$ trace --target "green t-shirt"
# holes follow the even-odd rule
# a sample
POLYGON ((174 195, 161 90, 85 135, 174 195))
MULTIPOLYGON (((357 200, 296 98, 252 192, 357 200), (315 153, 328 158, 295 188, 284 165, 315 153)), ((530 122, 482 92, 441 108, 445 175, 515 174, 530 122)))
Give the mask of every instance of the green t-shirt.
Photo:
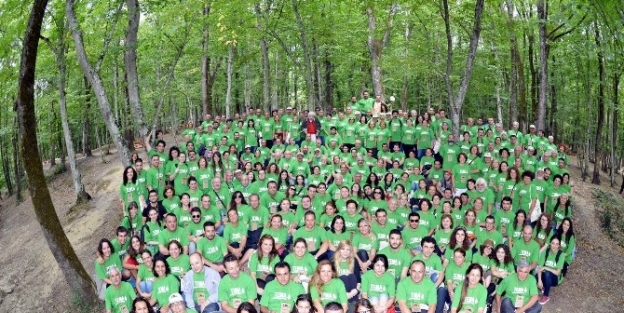
POLYGON ((425 276, 420 283, 415 283, 411 277, 406 277, 400 281, 397 287, 396 296, 397 301, 404 301, 407 307, 411 309, 412 312, 419 312, 423 309, 428 310, 429 306, 437 304, 437 291, 433 282, 425 276))
MULTIPOLYGON (((483 285, 479 283, 475 287, 469 288, 467 293, 462 304, 461 312, 478 312, 478 310, 484 310, 486 306, 487 293, 487 289, 483 285)), ((461 299, 463 287, 463 284, 456 287, 454 295, 452 302, 452 308, 457 310, 461 299)))
POLYGON ((294 253, 289 253, 284 260, 287 263, 291 266, 291 273, 294 275, 304 275, 308 277, 311 277, 315 270, 318 264, 317 260, 309 253, 305 253, 302 258, 297 258, 294 253))
POLYGON ((181 227, 177 227, 175 231, 173 232, 166 228, 161 231, 158 238, 159 245, 164 245, 166 248, 172 240, 177 240, 183 247, 189 245, 189 240, 185 230, 181 227))
POLYGON ((103 264, 100 264, 96 259, 95 264, 95 270, 97 278, 101 280, 108 278, 108 272, 112 267, 116 267, 120 270, 122 270, 122 265, 121 260, 118 253, 116 252, 111 254, 109 258, 105 260, 103 264))
POLYGON ((387 272, 383 273, 381 277, 377 276, 373 269, 365 272, 362 276, 361 283, 361 294, 367 294, 368 298, 374 297, 378 297, 382 294, 386 295, 390 298, 395 296, 396 283, 393 275, 387 272))
POLYGON ((526 260, 530 264, 539 260, 539 254, 540 246, 535 240, 531 239, 528 244, 523 240, 519 240, 514 242, 513 247, 511 253, 514 259, 516 265, 522 260, 526 260))
POLYGON ((159 306, 164 306, 169 304, 169 298, 171 294, 175 293, 179 293, 180 289, 180 281, 174 275, 170 274, 166 276, 158 278, 154 281, 153 287, 152 298, 156 300, 159 306))
POLYGON ((254 301, 257 297, 256 283, 250 275, 240 270, 238 278, 233 278, 229 275, 224 276, 219 283, 218 292, 218 300, 221 302, 227 302, 231 307, 237 308, 242 302, 246 302, 250 300, 254 301))
POLYGON ((227 243, 240 243, 243 237, 247 237, 247 225, 239 221, 235 227, 232 223, 227 223, 224 228, 223 237, 227 243))
POLYGON ((214 240, 209 240, 204 237, 200 238, 197 243, 197 251, 201 253, 204 258, 208 261, 212 263, 221 262, 227 253, 227 247, 224 239, 219 236, 215 236, 214 240))
POLYGON ((255 272, 257 278, 263 277, 269 274, 273 274, 275 265, 280 261, 279 257, 274 257, 271 259, 267 256, 262 257, 262 259, 258 261, 258 255, 256 251, 250 256, 249 263, 249 269, 251 273, 255 272))
POLYGON ((185 254, 181 254, 177 259, 172 258, 174 257, 169 256, 166 260, 171 270, 171 273, 179 278, 183 277, 190 269, 190 260, 189 256, 185 254))
POLYGON ((379 241, 376 240, 376 236, 372 233, 371 236, 363 236, 360 232, 355 232, 353 238, 352 243, 355 248, 357 251, 362 250, 363 250, 369 253, 374 250, 377 251, 379 250, 379 241))
POLYGON ((520 307, 525 305, 529 301, 532 296, 538 295, 537 283, 535 277, 529 274, 524 281, 520 281, 517 274, 514 274, 507 277, 501 281, 496 290, 497 294, 501 295, 505 292, 505 297, 510 298, 515 307, 520 307))
POLYGON ((272 312, 281 312, 286 313, 292 311, 295 302, 298 296, 305 293, 304 289, 302 285, 293 281, 290 281, 285 285, 280 284, 277 280, 273 280, 265 286, 261 300, 260 305, 267 308, 272 312))
POLYGON ((118 289, 111 285, 105 289, 105 300, 106 310, 115 313, 124 313, 129 312, 132 308, 132 303, 136 295, 134 289, 130 283, 122 281, 118 289))
MULTIPOLYGON (((402 238, 406 239, 404 243, 407 248, 411 250, 415 249, 416 247, 420 247, 421 245, 422 238, 426 237, 429 233, 429 229, 420 225, 416 229, 410 228, 412 227, 407 227, 402 230, 402 238)), ((422 216, 421 219, 422 221, 422 216)))
POLYGON ((323 306, 331 302, 336 302, 342 304, 347 304, 348 299, 346 292, 346 288, 344 284, 341 280, 337 278, 333 278, 326 284, 322 287, 322 291, 320 291, 314 286, 310 285, 310 293, 312 300, 319 300, 323 306))
POLYGON ((391 274, 396 278, 400 278, 402 272, 404 268, 409 268, 412 256, 408 250, 400 246, 397 251, 393 251, 389 245, 388 247, 381 249, 377 254, 384 254, 388 259, 388 267, 387 272, 391 274))
POLYGON ((305 226, 300 228, 294 233, 293 238, 295 240, 299 238, 303 238, 306 242, 308 251, 311 252, 318 250, 323 242, 323 241, 327 240, 327 233, 323 228, 322 230, 319 226, 315 226, 312 230, 308 230, 305 226))
POLYGON ((447 283, 452 280, 454 289, 457 286, 462 285, 466 276, 466 272, 471 263, 468 261, 464 261, 462 265, 457 265, 452 259, 447 266, 445 270, 445 280, 447 283))

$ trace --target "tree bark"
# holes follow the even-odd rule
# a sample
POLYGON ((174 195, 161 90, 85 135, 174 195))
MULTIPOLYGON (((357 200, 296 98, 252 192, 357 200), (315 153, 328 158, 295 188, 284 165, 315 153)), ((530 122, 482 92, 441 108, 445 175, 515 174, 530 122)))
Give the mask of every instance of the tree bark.
POLYGON ((478 46, 481 28, 481 20, 484 4, 484 0, 477 0, 475 8, 474 25, 470 40, 466 65, 463 77, 462 78, 457 96, 451 109, 451 118, 453 122, 453 131, 457 138, 459 138, 460 116, 464 100, 466 96, 472 72, 478 46))
POLYGON ((83 72, 94 92, 99 105, 104 122, 115 144, 120 155, 121 161, 124 167, 130 166, 130 152, 129 148, 121 134, 112 114, 109 101, 106 94, 103 83, 98 73, 94 70, 93 66, 89 63, 82 37, 82 33, 74 11, 74 4, 75 0, 67 0, 66 5, 66 13, 72 33, 72 36, 74 40, 77 57, 83 72))
POLYGON ((145 138, 148 130, 143 111, 141 106, 139 90, 139 81, 137 67, 137 56, 138 32, 140 20, 139 0, 127 0, 126 2, 128 9, 128 26, 124 43, 125 45, 125 52, 124 56, 127 85, 128 99, 133 115, 133 121, 138 130, 140 138, 145 138))
POLYGON ((514 121, 518 121, 518 111, 517 94, 518 90, 517 81, 518 77, 517 72, 517 63, 516 59, 519 58, 518 48, 517 43, 515 32, 514 20, 513 18, 514 14, 513 1, 511 0, 506 0, 506 5, 507 11, 509 18, 507 23, 508 29, 510 32, 510 36, 509 40, 510 44, 510 63, 511 69, 509 83, 509 90, 510 94, 509 105, 509 126, 514 121))
POLYGON ((616 144, 618 141, 618 129, 619 117, 618 119, 619 111, 619 88, 621 73, 618 72, 613 75, 613 91, 612 98, 613 108, 612 112, 611 143, 611 157, 612 161, 611 172, 610 179, 611 177, 611 187, 614 187, 616 178, 615 177, 618 172, 619 166, 618 162, 616 162, 616 156, 615 152, 616 148, 616 144))
POLYGON ((21 138, 21 153, 25 163, 29 165, 26 169, 28 180, 28 187, 37 219, 42 228, 44 236, 53 255, 72 291, 82 302, 94 305, 97 301, 93 282, 78 258, 62 227, 55 210, 46 182, 40 156, 37 150, 31 147, 38 147, 36 129, 36 119, 34 101, 34 87, 37 52, 42 22, 48 0, 35 0, 31 12, 22 47, 22 54, 20 68, 18 96, 18 112, 20 128, 23 134, 21 138))
POLYGON ((596 22, 594 22, 594 29, 595 41, 597 49, 598 72, 599 76, 599 83, 598 106, 597 110, 598 112, 596 124, 596 130, 594 146, 594 153, 595 159, 592 180, 592 184, 596 184, 599 185, 601 181, 600 177, 599 158, 604 114, 604 54, 601 47, 600 31, 596 22))
MULTIPOLYGON (((452 36, 450 26, 450 17, 449 13, 448 0, 443 0, 443 12, 442 16, 444 20, 447 45, 446 73, 444 78, 447 91, 448 101, 449 108, 452 108, 454 104, 454 91, 452 85, 451 78, 453 66, 453 49, 452 36)), ((455 127, 454 128, 453 132, 456 140, 459 140, 459 129, 455 127)))
MULTIPOLYGON (((59 22, 58 27, 59 37, 58 42, 58 46, 55 47, 50 40, 44 39, 55 55, 56 63, 58 71, 57 80, 57 87, 59 91, 59 102, 62 128, 73 181, 76 198, 76 205, 91 200, 91 196, 84 190, 84 186, 81 180, 81 173, 76 164, 76 157, 73 145, 71 129, 69 128, 66 93, 66 74, 67 76, 66 61, 67 45, 65 39, 66 31, 67 27, 66 22, 59 22)), ((65 166, 64 161, 61 165, 65 166)))
MULTIPOLYGON (((23 170, 21 165, 19 151, 20 153, 20 143, 22 135, 22 130, 19 126, 19 120, 17 115, 14 119, 15 132, 13 132, 12 139, 13 163, 13 170, 15 185, 16 203, 19 204, 23 202, 22 189, 22 184, 23 170)), ((31 149, 34 151, 40 152, 38 149, 31 149)), ((30 147, 38 147, 36 144, 30 147)), ((36 128, 35 131, 36 134, 36 128)))
POLYGON ((546 26, 548 12, 547 11, 547 0, 538 0, 537 5, 538 18, 539 22, 540 64, 539 96, 538 101, 536 121, 536 126, 538 130, 545 130, 546 113, 546 109, 548 97, 548 51, 549 47, 546 26))
POLYGON ((261 33, 260 41, 261 53, 261 58, 263 73, 263 100, 262 107, 266 110, 270 108, 270 90, 271 86, 270 77, 271 72, 270 68, 269 51, 266 36, 263 31, 262 23, 264 19, 262 11, 260 7, 260 2, 256 2, 254 6, 256 17, 256 26, 257 30, 261 33))
POLYGON ((83 111, 83 117, 82 146, 82 150, 85 157, 90 157, 92 156, 91 131, 92 126, 91 119, 91 113, 92 95, 90 91, 89 83, 86 77, 87 76, 83 76, 84 86, 84 100, 85 108, 83 111))
POLYGON ((292 0, 292 4, 298 28, 300 35, 301 42, 304 58, 304 70, 305 68, 304 77, 306 82, 306 86, 308 93, 308 109, 311 109, 318 105, 318 100, 316 97, 317 93, 314 89, 314 81, 311 57, 311 53, 304 24, 303 25, 303 20, 299 11, 298 0, 292 0))
POLYGON ((332 77, 334 66, 330 58, 330 53, 328 47, 325 47, 325 55, 324 59, 325 71, 325 78, 324 76, 325 82, 325 103, 326 111, 334 107, 334 103, 333 99, 335 84, 336 84, 332 77))
POLYGON ((234 45, 230 44, 228 47, 228 51, 227 72, 227 85, 225 105, 225 112, 226 118, 230 118, 230 114, 232 102, 231 96, 232 90, 233 65, 234 53, 234 45))
POLYGON ((398 3, 394 2, 390 8, 385 30, 381 39, 375 36, 376 26, 376 19, 372 7, 367 7, 368 25, 368 30, 369 32, 367 41, 370 59, 371 59, 371 66, 370 70, 373 89, 375 96, 381 96, 384 100, 384 93, 381 63, 382 52, 386 45, 388 44, 391 30, 393 26, 394 17, 398 8, 398 3))

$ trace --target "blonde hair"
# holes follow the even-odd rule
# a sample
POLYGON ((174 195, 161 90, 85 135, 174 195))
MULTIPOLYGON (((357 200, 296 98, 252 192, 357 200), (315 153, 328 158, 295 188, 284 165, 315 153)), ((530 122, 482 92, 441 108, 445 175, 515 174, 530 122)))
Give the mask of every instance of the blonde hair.
POLYGON ((323 266, 330 266, 330 267, 332 271, 332 279, 337 278, 337 273, 332 263, 328 260, 323 260, 318 263, 318 264, 309 284, 310 288, 316 288, 318 293, 320 294, 322 293, 324 284, 320 277, 320 273, 323 266))
POLYGON ((334 267, 336 270, 340 269, 340 265, 343 261, 347 261, 348 267, 348 269, 351 273, 355 273, 354 272, 355 259, 353 251, 350 254, 348 258, 344 259, 340 254, 340 250, 345 247, 351 247, 351 251, 353 248, 353 246, 349 240, 342 240, 337 247, 333 258, 333 263, 334 267))

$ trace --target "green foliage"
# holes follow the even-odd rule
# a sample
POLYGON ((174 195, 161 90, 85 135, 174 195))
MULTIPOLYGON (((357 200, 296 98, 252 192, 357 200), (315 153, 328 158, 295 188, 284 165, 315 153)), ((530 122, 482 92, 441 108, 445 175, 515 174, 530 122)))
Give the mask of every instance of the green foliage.
POLYGON ((624 211, 623 206, 624 204, 620 198, 616 196, 611 192, 605 192, 600 189, 594 189, 593 194, 601 210, 596 211, 601 222, 601 226, 610 237, 623 247, 624 245, 624 234, 622 231, 624 228, 624 211))

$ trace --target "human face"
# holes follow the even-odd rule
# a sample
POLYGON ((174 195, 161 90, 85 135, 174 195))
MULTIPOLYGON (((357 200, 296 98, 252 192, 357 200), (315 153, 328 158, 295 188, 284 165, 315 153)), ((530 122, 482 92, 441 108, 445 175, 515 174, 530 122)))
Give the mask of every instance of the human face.
POLYGON ((334 222, 333 227, 336 231, 344 232, 344 221, 342 219, 338 219, 334 222))
POLYGON ((179 257, 181 252, 180 249, 177 244, 170 244, 169 247, 169 252, 171 257, 175 258, 179 257))
POLYGON ((320 268, 320 272, 319 274, 320 278, 323 283, 328 283, 332 278, 333 273, 331 265, 327 264, 325 264, 320 268))
POLYGON ((532 239, 533 231, 531 227, 525 227, 522 233, 523 238, 527 243, 531 241, 532 239))
POLYGON ((145 252, 141 254, 141 258, 144 264, 149 268, 151 268, 153 265, 153 259, 151 255, 151 254, 145 252))
POLYGON ((504 261, 506 254, 505 250, 502 248, 498 248, 496 252, 496 256, 497 260, 501 262, 504 261))
POLYGON ((522 268, 518 268, 517 271, 518 279, 521 281, 525 281, 528 276, 530 271, 530 267, 524 267, 522 268))
POLYGON ((417 229, 419 225, 420 219, 420 218, 416 216, 411 216, 413 217, 409 217, 409 226, 413 229, 417 229))
POLYGON ((311 304, 307 301, 300 301, 296 303, 297 312, 300 313, 309 313, 311 309, 311 304))
POLYGON ((203 271, 204 267, 202 260, 202 258, 196 254, 192 254, 190 258, 190 264, 192 269, 195 273, 199 273, 203 271))
POLYGON ((389 239, 389 244, 391 248, 396 250, 397 249, 401 246, 402 242, 401 236, 397 234, 392 234, 389 239))
POLYGON ((282 267, 284 268, 277 268, 275 271, 275 275, 279 283, 284 286, 287 285, 290 280, 290 272, 287 267, 282 267))
POLYGON ((239 217, 237 212, 232 210, 233 211, 228 212, 227 217, 228 215, 228 220, 232 223, 237 223, 239 217))
POLYGON ((418 262, 411 264, 410 271, 410 277, 412 278, 413 282, 418 283, 422 282, 423 279, 425 275, 425 268, 422 263, 418 262))
POLYGON ((131 240, 131 244, 132 248, 136 251, 139 251, 141 244, 140 240, 138 238, 134 237, 131 240))
POLYGON ((481 279, 481 273, 477 268, 473 268, 468 274, 469 287, 474 287, 478 285, 481 279))
POLYGON ((314 216, 310 214, 305 216, 305 224, 306 228, 310 229, 314 228, 315 224, 315 216, 314 216))
POLYGON ((456 233, 455 238, 458 243, 463 243, 465 239, 466 235, 466 234, 464 230, 458 230, 456 233))
POLYGON ((387 220, 387 214, 384 212, 378 212, 376 215, 377 220, 380 225, 385 225, 387 220))
POLYGON ((375 274, 379 277, 380 277, 385 273, 386 269, 384 263, 380 260, 375 263, 374 262, 373 269, 375 274))
POLYGON ((361 234, 366 235, 370 233, 370 226, 368 222, 364 221, 360 223, 359 222, 358 228, 361 234))
POLYGON ((299 257, 297 258, 302 258, 305 254, 307 252, 305 243, 299 242, 294 246, 294 250, 295 256, 299 257))
POLYGON ((232 262, 227 262, 224 264, 226 273, 232 277, 233 278, 238 278, 240 270, 240 269, 239 265, 237 261, 230 261, 232 262))
POLYGON ((352 247, 348 245, 344 245, 340 250, 339 252, 341 256, 343 259, 347 259, 351 254, 352 250, 352 247))
POLYGON ((551 241, 550 246, 551 251, 554 252, 558 251, 560 247, 560 242, 557 238, 553 238, 551 241))
POLYGON ((108 243, 104 242, 103 244, 102 242, 102 250, 101 248, 104 257, 106 258, 110 257, 111 253, 111 248, 108 243))
POLYGON ((495 225, 495 223, 493 219, 486 219, 485 224, 487 232, 488 231, 492 231, 494 229, 495 225))
POLYGON ((450 229, 452 222, 453 221, 449 218, 444 218, 442 221, 442 225, 444 229, 450 229))
POLYGON ((434 244, 429 242, 425 242, 422 246, 422 251, 424 256, 429 257, 432 255, 435 249, 435 245, 434 244))
POLYGON ((457 251, 454 254, 454 261, 456 265, 462 265, 464 263, 465 259, 465 257, 461 252, 457 251))
POLYGON ((168 216, 166 219, 166 225, 167 229, 171 231, 175 231, 177 227, 177 222, 176 218, 172 216, 168 216))
POLYGON ((205 228, 204 226, 204 231, 205 235, 208 240, 212 240, 214 239, 216 234, 215 227, 213 226, 206 226, 205 228))
POLYGON ((134 308, 134 312, 139 313, 152 313, 148 311, 148 309, 147 305, 145 301, 138 301, 137 303, 136 301, 134 308))
POLYGON ((119 270, 114 270, 110 272, 110 277, 109 277, 112 283, 112 285, 117 286, 119 286, 121 281, 121 272, 120 274, 119 270))
POLYGON ((282 221, 280 217, 276 216, 274 216, 271 220, 271 227, 274 229, 279 229, 282 225, 282 221))
POLYGON ((163 260, 159 260, 155 262, 154 269, 158 277, 164 277, 166 272, 166 268, 165 264, 163 260))
POLYGON ((268 239, 266 239, 262 241, 261 246, 262 251, 264 255, 269 255, 273 248, 273 244, 272 240, 268 239))

